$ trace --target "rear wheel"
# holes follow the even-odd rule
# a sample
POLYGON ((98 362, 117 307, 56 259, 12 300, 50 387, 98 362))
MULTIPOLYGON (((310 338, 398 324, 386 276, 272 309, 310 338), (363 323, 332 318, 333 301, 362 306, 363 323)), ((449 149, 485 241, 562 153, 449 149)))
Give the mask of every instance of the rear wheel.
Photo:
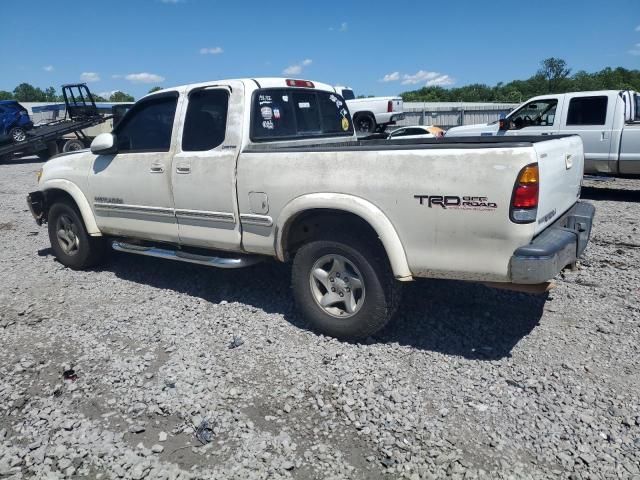
POLYGON ((20 127, 15 127, 11 129, 10 128, 9 134, 11 138, 14 143, 21 143, 25 141, 27 137, 26 131, 24 128, 20 127))
POLYGON ((359 132, 364 133, 374 133, 376 129, 376 122, 374 118, 370 115, 361 115, 356 118, 355 122, 356 128, 359 132))
POLYGON ((85 145, 83 141, 79 139, 68 139, 64 144, 62 150, 64 152, 71 152, 81 150, 85 148, 85 145))
POLYGON ((48 219, 48 231, 52 249, 57 259, 64 265, 73 269, 83 269, 96 265, 102 260, 105 250, 105 245, 103 237, 91 237, 87 232, 81 217, 75 206, 64 200, 53 204, 49 210, 48 219))
POLYGON ((394 279, 382 249, 354 237, 344 235, 331 239, 324 239, 312 241, 299 249, 294 259, 292 273, 292 286, 297 307, 313 329, 336 338, 352 340, 366 338, 383 328, 391 318, 398 304, 400 293, 400 284, 394 279))

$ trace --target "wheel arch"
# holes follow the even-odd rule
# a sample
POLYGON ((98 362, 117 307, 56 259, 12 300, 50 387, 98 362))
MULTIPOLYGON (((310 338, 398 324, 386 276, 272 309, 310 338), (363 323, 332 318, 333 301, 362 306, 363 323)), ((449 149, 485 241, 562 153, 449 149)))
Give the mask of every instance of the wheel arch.
POLYGON ((326 217, 333 215, 354 215, 376 234, 384 250, 395 278, 404 281, 409 281, 413 279, 408 263, 404 248, 395 227, 383 212, 376 206, 366 200, 352 195, 332 193, 316 193, 298 197, 287 204, 281 212, 276 222, 275 237, 275 247, 277 259, 285 261, 290 257, 292 229, 300 219, 315 215, 326 217))
POLYGON ((91 207, 85 195, 77 185, 67 180, 61 179, 52 179, 45 182, 42 186, 42 191, 46 197, 47 209, 59 198, 67 198, 74 202, 78 209, 85 225, 87 232, 92 236, 100 236, 102 235, 98 227, 91 207))
POLYGON ((358 118, 362 116, 366 116, 371 117, 375 122, 376 120, 375 114, 371 111, 363 110, 362 111, 358 111, 353 114, 353 117, 354 121, 358 118))

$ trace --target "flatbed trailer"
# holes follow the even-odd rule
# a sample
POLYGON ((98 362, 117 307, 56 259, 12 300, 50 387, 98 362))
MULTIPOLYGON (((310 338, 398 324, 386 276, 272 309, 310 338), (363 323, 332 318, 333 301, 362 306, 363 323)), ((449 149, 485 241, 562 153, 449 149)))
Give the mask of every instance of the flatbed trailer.
POLYGON ((91 94, 85 84, 63 85, 63 93, 65 100, 67 118, 38 126, 26 132, 26 140, 18 143, 0 144, 0 161, 13 158, 15 156, 36 155, 45 160, 61 151, 72 151, 88 147, 92 139, 84 134, 83 130, 103 123, 114 117, 110 115, 100 115, 91 94), (72 133, 76 138, 64 138, 72 133))

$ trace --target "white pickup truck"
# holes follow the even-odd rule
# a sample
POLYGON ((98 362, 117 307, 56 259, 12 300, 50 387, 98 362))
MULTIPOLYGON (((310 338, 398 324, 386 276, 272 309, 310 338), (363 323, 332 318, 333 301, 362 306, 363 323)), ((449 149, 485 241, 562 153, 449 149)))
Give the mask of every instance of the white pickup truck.
POLYGON ((47 221, 52 250, 61 263, 76 270, 98 264, 109 245, 120 251, 224 268, 240 268, 269 257, 292 262, 293 293, 300 312, 318 331, 341 338, 364 338, 385 326, 398 304, 400 283, 423 277, 495 282, 507 288, 542 287, 564 267, 576 261, 588 243, 594 210, 590 204, 579 201, 583 163, 582 143, 577 136, 507 138, 503 137, 441 139, 360 141, 355 137, 351 116, 331 86, 305 80, 266 78, 216 81, 167 89, 147 96, 136 103, 112 132, 97 136, 88 150, 59 155, 46 163, 39 173, 38 189, 28 195, 28 206, 39 225, 47 221))
POLYGON ((503 120, 489 124, 454 127, 447 131, 446 136, 493 135, 541 135, 578 134, 582 138, 585 152, 585 173, 593 173, 631 175, 640 175, 640 93, 629 91, 608 90, 545 95, 532 98, 516 109, 503 120))
POLYGON ((350 112, 354 121, 355 128, 358 132, 365 133, 373 133, 379 130, 382 131, 389 125, 393 125, 397 121, 404 119, 403 105, 403 101, 401 97, 381 97, 355 98, 355 94, 351 88, 336 85, 335 90, 339 94, 345 99, 350 112))

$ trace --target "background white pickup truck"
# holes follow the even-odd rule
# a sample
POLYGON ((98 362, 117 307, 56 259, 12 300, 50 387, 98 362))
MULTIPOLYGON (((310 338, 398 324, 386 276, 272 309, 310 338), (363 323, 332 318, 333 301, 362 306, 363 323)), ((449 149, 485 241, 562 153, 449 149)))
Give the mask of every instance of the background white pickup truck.
POLYGON ((489 124, 454 127, 447 131, 446 136, 491 135, 539 135, 578 134, 582 138, 585 152, 585 173, 627 174, 640 175, 640 93, 628 91, 592 91, 540 96, 530 99, 511 113, 503 120, 489 124))
POLYGON ((356 98, 353 90, 347 87, 337 86, 334 89, 345 99, 354 121, 355 128, 358 132, 367 133, 375 133, 377 130, 382 131, 389 125, 393 125, 397 121, 404 119, 403 102, 401 97, 380 97, 356 98))
POLYGON ((553 138, 537 137, 357 141, 348 109, 331 86, 303 80, 268 78, 218 81, 172 88, 151 94, 136 103, 111 133, 100 134, 92 143, 91 150, 63 154, 47 162, 40 173, 38 190, 28 195, 28 204, 38 223, 47 222, 53 252, 63 265, 82 269, 100 262, 108 240, 115 250, 225 268, 246 267, 265 257, 292 261, 292 289, 300 312, 319 331, 342 338, 363 338, 383 327, 399 304, 399 283, 423 276, 497 283, 513 288, 542 284, 578 258, 588 244, 594 207, 578 201, 583 167, 582 145, 578 136, 553 138))

